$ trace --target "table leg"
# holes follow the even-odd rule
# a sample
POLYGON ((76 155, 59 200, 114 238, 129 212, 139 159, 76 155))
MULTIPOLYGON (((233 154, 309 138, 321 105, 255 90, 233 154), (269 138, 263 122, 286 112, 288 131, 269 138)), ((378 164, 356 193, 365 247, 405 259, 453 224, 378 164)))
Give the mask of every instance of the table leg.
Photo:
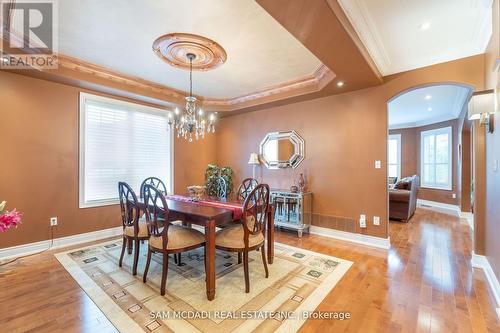
POLYGON ((210 220, 212 221, 208 221, 205 227, 205 234, 206 242, 205 246, 206 260, 206 287, 207 299, 211 301, 215 298, 215 220, 210 220))
POLYGON ((269 210, 268 215, 267 236, 267 240, 268 262, 270 264, 272 264, 274 259, 274 211, 274 207, 271 207, 270 212, 269 210))

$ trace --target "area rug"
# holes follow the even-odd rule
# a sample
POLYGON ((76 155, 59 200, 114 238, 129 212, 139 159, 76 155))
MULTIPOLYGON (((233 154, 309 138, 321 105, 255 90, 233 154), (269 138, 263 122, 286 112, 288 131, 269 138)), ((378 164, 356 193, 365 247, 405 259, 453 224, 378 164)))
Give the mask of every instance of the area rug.
POLYGON ((142 282, 142 274, 146 262, 147 244, 142 244, 137 277, 131 275, 132 255, 125 255, 123 268, 117 267, 121 249, 121 239, 55 254, 58 260, 120 332, 254 332, 296 332, 304 322, 348 270, 353 262, 277 243, 276 242, 274 263, 269 266, 269 278, 266 279, 260 253, 254 250, 250 255, 250 293, 245 293, 243 266, 237 262, 237 255, 221 251, 216 251, 216 298, 212 302, 206 299, 203 250, 195 250, 183 254, 181 267, 176 265, 170 258, 166 296, 161 296, 159 292, 162 269, 162 256, 154 254, 150 267, 147 284, 142 282))

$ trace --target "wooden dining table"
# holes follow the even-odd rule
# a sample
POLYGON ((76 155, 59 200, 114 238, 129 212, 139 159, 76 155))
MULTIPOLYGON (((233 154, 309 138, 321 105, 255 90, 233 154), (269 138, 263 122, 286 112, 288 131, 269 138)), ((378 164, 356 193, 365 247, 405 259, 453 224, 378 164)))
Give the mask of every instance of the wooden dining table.
MULTIPOLYGON (((215 258, 215 241, 216 227, 224 227, 241 222, 233 220, 233 211, 229 209, 210 206, 194 201, 184 200, 181 201, 172 199, 167 196, 166 202, 168 206, 169 212, 168 220, 171 221, 181 220, 184 224, 194 224, 203 227, 205 231, 205 247, 207 264, 206 267, 206 292, 208 301, 215 299, 216 285, 215 258)), ((274 213, 271 205, 268 214, 266 230, 268 263, 272 265, 274 257, 274 213)), ((209 197, 201 198, 215 202, 228 203, 243 206, 243 201, 239 200, 231 196, 228 198, 219 198, 209 197)), ((144 209, 144 202, 139 198, 139 206, 144 209)))

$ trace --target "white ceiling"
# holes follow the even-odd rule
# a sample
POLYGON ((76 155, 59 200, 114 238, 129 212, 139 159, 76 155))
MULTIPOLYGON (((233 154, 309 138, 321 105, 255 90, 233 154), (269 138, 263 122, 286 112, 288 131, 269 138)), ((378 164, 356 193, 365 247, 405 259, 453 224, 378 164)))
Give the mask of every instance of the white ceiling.
POLYGON ((403 94, 390 101, 388 106, 389 114, 389 129, 418 127, 458 118, 469 95, 470 89, 462 86, 454 85, 435 85, 416 89, 403 94))
POLYGON ((338 0, 383 76, 483 53, 491 36, 492 26, 492 0, 338 0), (429 25, 427 29, 421 29, 423 24, 429 25))
POLYGON ((59 0, 59 52, 127 74, 135 76, 184 91, 188 90, 188 72, 169 66, 155 55, 152 50, 152 43, 158 37, 166 33, 183 32, 198 34, 214 40, 223 46, 227 53, 227 62, 218 68, 207 72, 193 72, 194 94, 212 98, 233 98, 288 81, 311 75, 322 63, 253 0, 199 0, 195 1, 177 0, 110 0, 102 1, 80 0, 59 0))

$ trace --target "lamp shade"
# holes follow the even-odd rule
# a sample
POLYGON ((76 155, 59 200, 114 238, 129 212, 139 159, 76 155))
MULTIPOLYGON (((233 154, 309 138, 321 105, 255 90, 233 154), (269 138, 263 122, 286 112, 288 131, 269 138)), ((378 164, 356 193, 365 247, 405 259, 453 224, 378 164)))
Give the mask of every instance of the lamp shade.
POLYGON ((490 114, 495 113, 495 96, 494 92, 488 92, 484 93, 475 94, 472 96, 468 105, 468 120, 477 120, 481 119, 486 115, 490 114))
POLYGON ((257 153, 251 153, 250 156, 248 163, 248 164, 255 165, 259 165, 260 163, 259 157, 257 153))

